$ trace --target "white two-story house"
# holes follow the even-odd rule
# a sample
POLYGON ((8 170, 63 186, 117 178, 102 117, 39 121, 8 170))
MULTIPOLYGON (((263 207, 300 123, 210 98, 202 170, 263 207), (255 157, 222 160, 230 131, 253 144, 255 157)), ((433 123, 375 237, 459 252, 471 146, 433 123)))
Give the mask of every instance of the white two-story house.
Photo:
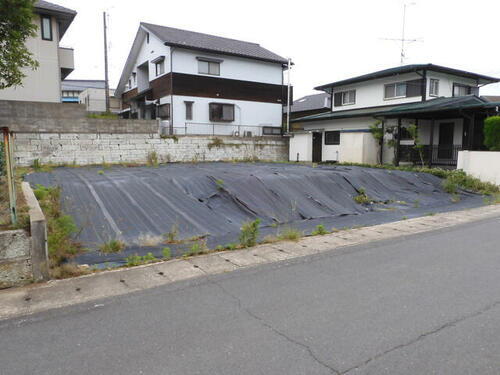
POLYGON ((283 81, 283 72, 287 69, 288 61, 257 44, 141 22, 119 82, 115 95, 123 100, 122 117, 149 119, 159 118, 164 126, 173 134, 207 134, 260 136, 270 134, 281 134, 282 116, 283 107, 286 103, 287 93, 283 81))
POLYGON ((332 161, 366 163, 417 162, 423 161, 427 164, 455 165, 458 151, 462 149, 482 149, 482 122, 485 116, 496 111, 498 105, 479 97, 479 88, 487 84, 497 82, 497 78, 431 64, 419 64, 396 67, 316 87, 332 96, 330 112, 293 119, 293 129, 302 129, 293 133, 290 144, 290 160, 323 162, 332 161), (376 123, 384 132, 384 144, 382 148, 373 136, 369 128, 376 123), (413 124, 417 126, 419 142, 422 146, 421 153, 416 151, 414 139, 406 129, 413 124))
POLYGON ((32 53, 34 58, 40 64, 35 71, 28 68, 22 69, 25 76, 21 86, 11 87, 0 90, 0 100, 36 101, 43 102, 61 102, 61 81, 67 77, 74 69, 74 52, 72 48, 65 48, 60 46, 60 41, 76 15, 76 11, 46 1, 38 0, 33 7, 34 12, 33 23, 38 27, 35 36, 28 38, 26 42, 27 49, 32 53))

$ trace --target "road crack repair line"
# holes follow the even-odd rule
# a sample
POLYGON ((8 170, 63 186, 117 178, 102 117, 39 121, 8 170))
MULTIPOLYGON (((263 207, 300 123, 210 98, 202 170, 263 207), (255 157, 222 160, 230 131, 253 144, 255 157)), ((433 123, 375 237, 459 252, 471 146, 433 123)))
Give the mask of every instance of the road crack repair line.
POLYGON ((314 361, 332 373, 332 374, 341 375, 341 372, 337 370, 319 358, 314 352, 308 345, 297 340, 289 336, 283 332, 274 327, 264 319, 257 315, 247 308, 243 307, 241 299, 228 291, 220 284, 215 281, 211 282, 216 286, 225 294, 235 301, 239 310, 245 313, 264 327, 268 329, 277 335, 289 342, 304 349, 314 361))
POLYGON ((500 306, 500 301, 496 301, 480 310, 463 316, 454 320, 448 322, 436 328, 426 332, 413 339, 406 343, 398 345, 374 356, 361 363, 346 370, 338 373, 338 375, 343 375, 347 374, 352 371, 363 367, 374 361, 378 360, 387 355, 393 352, 398 350, 403 349, 416 343, 430 336, 440 333, 440 332, 449 328, 454 327, 463 322, 469 319, 477 317, 495 308, 500 306))

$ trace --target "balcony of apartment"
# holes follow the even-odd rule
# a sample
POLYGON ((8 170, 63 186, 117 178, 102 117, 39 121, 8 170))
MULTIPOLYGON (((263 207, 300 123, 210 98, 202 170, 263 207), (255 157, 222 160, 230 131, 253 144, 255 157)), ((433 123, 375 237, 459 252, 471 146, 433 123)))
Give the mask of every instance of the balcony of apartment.
POLYGON ((59 47, 59 64, 61 72, 61 78, 62 80, 66 78, 74 69, 74 52, 73 48, 59 47))

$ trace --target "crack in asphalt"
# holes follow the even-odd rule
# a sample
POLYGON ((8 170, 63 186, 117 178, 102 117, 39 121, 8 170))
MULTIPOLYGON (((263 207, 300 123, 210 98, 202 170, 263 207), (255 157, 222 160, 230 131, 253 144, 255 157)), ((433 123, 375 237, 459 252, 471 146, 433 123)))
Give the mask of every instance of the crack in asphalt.
POLYGON ((239 310, 243 311, 249 316, 260 323, 263 326, 267 328, 277 335, 283 338, 287 341, 306 350, 310 357, 317 363, 323 367, 329 370, 332 374, 341 375, 341 372, 336 369, 320 359, 307 344, 305 344, 289 336, 283 332, 272 326, 272 325, 262 318, 243 306, 241 299, 228 291, 221 285, 218 282, 214 281, 211 283, 213 284, 223 291, 223 293, 235 300, 239 310))
POLYGON ((496 301, 480 310, 470 314, 468 314, 454 320, 448 322, 432 330, 426 332, 420 335, 414 339, 406 343, 398 345, 374 356, 357 365, 350 368, 344 371, 338 373, 338 375, 344 375, 354 370, 365 366, 372 362, 381 358, 395 351, 405 348, 414 344, 424 339, 429 336, 436 334, 448 328, 451 328, 464 321, 481 315, 499 306, 500 306, 500 301, 496 301))

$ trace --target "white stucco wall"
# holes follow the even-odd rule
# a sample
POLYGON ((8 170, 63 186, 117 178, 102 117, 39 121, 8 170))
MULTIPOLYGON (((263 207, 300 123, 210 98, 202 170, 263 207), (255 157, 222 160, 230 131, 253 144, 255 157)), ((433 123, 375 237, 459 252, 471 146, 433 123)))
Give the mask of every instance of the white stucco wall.
POLYGON ((500 186, 500 152, 486 151, 460 151, 458 155, 458 160, 457 169, 461 169, 466 172, 466 173, 478 178, 483 181, 493 183, 500 186))
POLYGON ((28 39, 26 45, 28 49, 39 63, 39 67, 35 70, 27 69, 22 69, 26 76, 23 80, 22 86, 12 87, 0 91, 0 100, 17 100, 28 101, 51 102, 61 102, 61 78, 59 62, 59 29, 55 17, 52 17, 52 41, 42 40, 40 26, 41 22, 39 14, 35 14, 33 21, 38 26, 36 36, 28 39))
POLYGON ((258 82, 274 84, 282 84, 282 68, 280 64, 273 63, 224 55, 187 50, 186 49, 174 48, 172 52, 173 63, 172 68, 173 72, 198 75, 198 62, 197 57, 208 57, 223 60, 220 64, 220 76, 209 76, 216 78, 223 78, 239 80, 258 82))
POLYGON ((289 161, 299 161, 312 162, 312 133, 298 133, 293 135, 290 139, 289 144, 289 161))

